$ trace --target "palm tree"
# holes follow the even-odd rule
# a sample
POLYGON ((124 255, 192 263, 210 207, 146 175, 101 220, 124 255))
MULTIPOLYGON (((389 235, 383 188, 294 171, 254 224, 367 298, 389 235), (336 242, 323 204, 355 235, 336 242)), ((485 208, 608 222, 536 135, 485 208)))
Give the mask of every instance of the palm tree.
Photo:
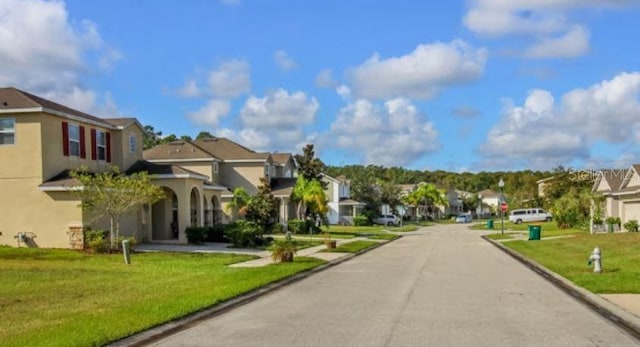
POLYGON ((424 206, 425 212, 432 212, 434 206, 448 206, 449 202, 446 196, 446 192, 443 190, 437 189, 434 184, 420 183, 416 189, 408 194, 405 198, 405 202, 417 207, 424 206))
POLYGON ((237 211, 239 217, 243 218, 246 213, 246 209, 249 202, 251 198, 247 192, 243 187, 236 187, 233 192, 233 196, 230 202, 226 205, 225 209, 228 213, 231 211, 237 211))
POLYGON ((316 180, 308 180, 303 177, 305 176, 298 176, 297 180, 292 193, 292 199, 298 202, 297 214, 299 219, 304 219, 304 213, 308 208, 312 213, 316 213, 323 215, 327 213, 328 209, 327 199, 324 190, 320 181, 316 180))

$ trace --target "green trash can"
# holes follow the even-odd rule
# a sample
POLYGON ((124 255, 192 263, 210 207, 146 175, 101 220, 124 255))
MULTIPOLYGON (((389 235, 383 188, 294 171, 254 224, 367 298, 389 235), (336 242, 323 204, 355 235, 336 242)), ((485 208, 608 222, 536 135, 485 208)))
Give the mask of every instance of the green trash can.
POLYGON ((486 224, 486 228, 492 230, 490 229, 494 229, 494 221, 492 219, 488 219, 486 224))
POLYGON ((529 240, 540 240, 541 234, 541 225, 530 225, 528 226, 529 234, 529 240))

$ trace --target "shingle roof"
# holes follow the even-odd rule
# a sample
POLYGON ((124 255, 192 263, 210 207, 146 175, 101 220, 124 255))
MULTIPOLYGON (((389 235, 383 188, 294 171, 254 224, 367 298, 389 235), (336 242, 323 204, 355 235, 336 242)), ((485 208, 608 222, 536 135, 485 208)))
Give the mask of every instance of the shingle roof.
POLYGON ((292 154, 290 153, 272 153, 271 156, 274 162, 274 163, 283 165, 285 164, 292 158, 292 154))
POLYGON ((40 107, 66 114, 109 125, 105 120, 51 101, 34 95, 12 87, 0 88, 0 109, 24 109, 40 107))
POLYGON ((143 157, 147 160, 164 160, 187 159, 218 159, 218 158, 194 143, 189 141, 178 140, 172 142, 154 147, 143 152, 143 157))
POLYGON ((626 175, 619 170, 602 170, 601 172, 602 178, 606 181, 610 188, 610 191, 618 191, 626 175))
POLYGON ((137 122, 137 118, 128 117, 130 118, 107 118, 103 119, 104 121, 113 125, 117 127, 125 127, 133 123, 137 122))
POLYGON ((145 160, 139 160, 130 167, 125 173, 125 174, 129 175, 135 173, 142 172, 146 172, 150 175, 192 175, 203 176, 203 175, 194 171, 186 169, 178 165, 172 164, 162 164, 152 163, 145 160))
POLYGON ((291 196, 294 187, 297 179, 295 178, 278 178, 276 179, 272 179, 271 184, 271 188, 272 194, 276 197, 287 197, 291 196))
POLYGON ((208 138, 196 140, 193 142, 197 145, 214 156, 224 160, 267 160, 271 154, 267 153, 258 153, 226 138, 215 137, 213 138, 208 138))

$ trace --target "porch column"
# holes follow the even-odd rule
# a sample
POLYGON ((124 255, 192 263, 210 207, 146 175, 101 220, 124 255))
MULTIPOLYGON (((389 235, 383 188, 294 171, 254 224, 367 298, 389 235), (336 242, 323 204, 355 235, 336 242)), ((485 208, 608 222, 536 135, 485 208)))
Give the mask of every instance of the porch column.
MULTIPOLYGON (((191 203, 191 191, 184 191, 180 192, 181 198, 178 199, 178 224, 179 228, 178 233, 178 242, 187 244, 187 240, 185 230, 187 227, 191 225, 190 211, 191 211, 190 205, 191 203)), ((178 194, 178 192, 175 193, 178 194)))

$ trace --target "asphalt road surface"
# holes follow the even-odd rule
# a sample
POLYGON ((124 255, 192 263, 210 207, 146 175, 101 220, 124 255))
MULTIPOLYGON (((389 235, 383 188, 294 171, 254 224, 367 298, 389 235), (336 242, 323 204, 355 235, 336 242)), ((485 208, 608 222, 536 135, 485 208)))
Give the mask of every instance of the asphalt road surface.
POLYGON ((248 304, 208 320, 156 343, 157 346, 639 346, 638 341, 479 237, 479 233, 461 225, 446 225, 426 228, 260 298, 248 304))

